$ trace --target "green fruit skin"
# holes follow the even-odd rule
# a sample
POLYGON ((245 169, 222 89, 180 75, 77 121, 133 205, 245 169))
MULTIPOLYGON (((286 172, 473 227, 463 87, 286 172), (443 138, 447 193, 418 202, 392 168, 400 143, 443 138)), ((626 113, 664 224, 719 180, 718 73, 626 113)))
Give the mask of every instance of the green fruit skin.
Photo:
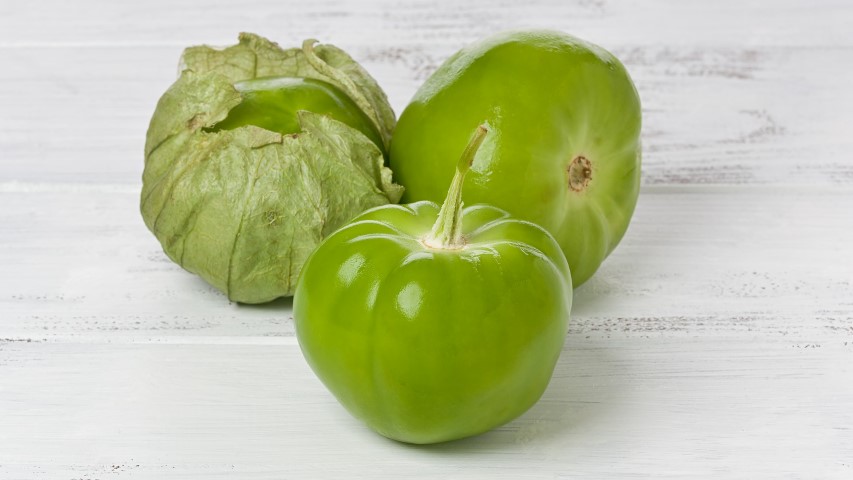
POLYGON ((556 31, 519 31, 503 33, 467 47, 449 58, 421 87, 399 119, 391 144, 390 163, 396 178, 406 189, 403 201, 442 200, 451 175, 454 157, 465 145, 473 128, 486 120, 492 133, 472 166, 463 194, 467 202, 491 204, 509 211, 513 215, 541 225, 555 236, 570 263, 575 287, 587 280, 622 238, 629 223, 639 194, 641 109, 638 94, 626 70, 616 58, 599 47, 556 31), (580 155, 591 163, 591 178, 583 192, 569 188, 568 167, 580 155))
POLYGON ((302 130, 298 121, 297 112, 303 110, 328 116, 359 131, 372 141, 385 155, 386 151, 376 126, 351 98, 338 88, 326 82, 314 79, 290 77, 268 77, 238 82, 234 85, 243 98, 240 104, 233 108, 225 119, 217 124, 214 129, 228 130, 248 125, 252 125, 283 134, 299 134, 302 130))
POLYGON ((319 378, 350 413, 384 436, 404 442, 420 444, 448 441, 482 433, 520 415, 538 400, 548 384, 565 339, 571 305, 571 278, 567 263, 556 241, 542 228, 529 222, 512 219, 505 211, 489 206, 474 206, 463 209, 463 233, 468 242, 460 249, 434 249, 422 243, 437 218, 439 206, 431 202, 419 202, 409 205, 388 205, 369 210, 325 240, 304 265, 294 298, 294 316, 298 340, 307 361, 319 378))

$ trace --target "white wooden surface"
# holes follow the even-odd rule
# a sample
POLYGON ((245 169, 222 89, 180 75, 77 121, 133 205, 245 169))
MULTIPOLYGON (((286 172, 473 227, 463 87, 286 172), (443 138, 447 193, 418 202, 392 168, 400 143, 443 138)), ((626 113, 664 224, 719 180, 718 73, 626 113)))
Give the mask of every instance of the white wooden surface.
POLYGON ((243 479, 318 478, 853 478, 853 92, 853 4, 847 1, 575 1, 357 2, 209 1, 1 0, 0 11, 0 479, 216 478, 243 479), (309 371, 295 341, 288 299, 257 307, 237 306, 167 260, 136 211, 144 132, 155 101, 173 79, 181 47, 198 43, 228 44, 241 29, 268 35, 286 46, 314 36, 350 51, 382 83, 398 113, 419 84, 444 58, 467 42, 507 27, 557 27, 598 43, 618 54, 633 74, 644 103, 644 186, 633 224, 622 244, 592 280, 577 291, 571 330, 553 380, 543 399, 523 417, 493 432, 467 440, 429 447, 404 446, 378 437, 347 415, 309 371))

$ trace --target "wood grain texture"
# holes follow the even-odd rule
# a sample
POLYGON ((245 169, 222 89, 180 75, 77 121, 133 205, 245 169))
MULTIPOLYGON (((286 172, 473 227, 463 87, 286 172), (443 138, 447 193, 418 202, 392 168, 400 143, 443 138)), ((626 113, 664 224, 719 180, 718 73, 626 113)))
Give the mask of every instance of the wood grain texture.
POLYGON ((0 2, 0 332, 0 479, 370 478, 766 478, 846 480, 853 477, 853 148, 853 68, 853 3, 846 1, 555 1, 292 1, 152 0, 141 2, 38 0, 0 2), (137 213, 145 128, 157 99, 175 78, 177 58, 184 45, 230 44, 238 31, 255 31, 291 46, 310 36, 345 48, 381 82, 398 114, 423 80, 455 49, 495 31, 515 27, 555 27, 601 44, 624 61, 639 88, 644 108, 644 184, 634 220, 622 244, 589 282, 576 291, 570 331, 554 377, 542 400, 521 418, 486 435, 447 444, 416 448, 381 439, 347 415, 305 364, 295 340, 289 299, 260 306, 236 306, 202 281, 169 262, 137 213))
POLYGON ((697 339, 650 338, 590 339, 575 334, 569 338, 551 384, 540 402, 518 420, 479 437, 417 449, 381 438, 347 415, 307 368, 296 346, 240 344, 214 345, 0 344, 4 414, 0 419, 0 477, 18 479, 65 478, 207 478, 273 479, 290 478, 764 478, 850 478, 850 460, 853 391, 836 387, 853 382, 853 345, 800 349, 767 339, 705 337, 697 339))
MULTIPOLYGON (((580 335, 641 337, 645 336, 762 335, 792 344, 853 341, 853 294, 853 253, 847 233, 853 232, 853 194, 846 189, 767 187, 746 190, 735 187, 653 187, 645 187, 627 236, 594 277, 577 291, 571 332, 580 335)), ((0 261, 12 274, 0 278, 0 338, 18 341, 117 343, 215 341, 235 337, 293 337, 288 299, 261 306, 230 305, 222 294, 171 262, 137 216, 137 192, 131 188, 44 186, 36 188, 0 184, 0 202, 8 208, 0 211, 0 261)))
POLYGON ((247 30, 279 39, 318 37, 337 42, 390 45, 456 44, 460 41, 471 41, 501 29, 539 27, 558 28, 611 45, 620 42, 636 45, 701 46, 853 46, 849 23, 853 6, 847 0, 823 0, 816 2, 797 0, 726 0, 717 2, 650 0, 635 2, 607 0, 539 0, 524 2, 504 0, 469 0, 463 3, 447 0, 418 0, 406 2, 391 0, 365 0, 354 2, 337 0, 295 1, 157 0, 130 3, 107 0, 85 0, 73 3, 60 0, 43 0, 36 2, 4 2, 0 8, 0 45, 139 45, 163 44, 182 46, 198 42, 200 37, 215 43, 231 42, 234 31, 247 30))
MULTIPOLYGON (((853 122, 853 71, 845 66, 853 63, 853 49, 781 48, 719 49, 617 46, 613 48, 635 78, 644 106, 644 150, 643 181, 647 184, 853 184, 853 138, 845 132, 853 122)), ((141 175, 145 130, 158 98, 174 79, 180 47, 98 47, 71 49, 31 47, 0 50, 0 64, 9 66, 0 71, 0 103, 5 114, 0 119, 0 181, 137 183, 141 175)), ((419 85, 451 52, 463 45, 462 41, 449 49, 429 45, 407 50, 378 46, 344 45, 378 79, 399 114, 419 85)))
POLYGON ((841 232, 853 232, 853 195, 845 189, 774 187, 646 187, 626 240, 591 281, 577 291, 569 336, 552 384, 542 401, 522 418, 485 436, 420 450, 381 439, 347 416, 307 369, 295 341, 288 300, 259 307, 237 306, 167 260, 135 214, 136 192, 128 187, 5 184, 0 188, 2 201, 0 262, 12 273, 0 279, 0 402, 0 478, 181 478, 219 475, 227 478, 384 477, 454 478, 724 477, 847 478, 850 473, 853 336, 853 252, 841 232))
MULTIPOLYGON (((75 22, 94 21, 63 13, 66 2, 11 2, 6 20, 41 15, 34 28, 0 43, 0 134, 0 181, 137 183, 141 174, 144 133, 157 100, 175 78, 177 61, 183 46, 200 43, 231 44, 240 30, 256 30, 290 47, 311 36, 340 45, 364 64, 385 89, 395 110, 400 113, 419 85, 445 58, 470 41, 504 28, 538 23, 571 32, 609 48, 626 64, 638 87, 644 106, 644 183, 649 184, 755 184, 853 184, 853 138, 845 133, 853 121, 853 70, 853 42, 845 41, 835 27, 839 17, 853 18, 852 4, 840 2, 804 11, 794 2, 738 6, 738 15, 714 2, 712 13, 700 4, 675 8, 654 1, 640 8, 596 2, 521 8, 474 1, 454 10, 415 3, 391 6, 381 2, 355 10, 332 3, 294 11, 282 2, 264 7, 265 14, 246 22, 232 10, 250 11, 252 6, 215 4, 188 29, 166 28, 167 24, 185 22, 192 11, 188 2, 159 2, 136 3, 89 2, 99 24, 74 29, 75 22), (793 17, 813 29, 806 37, 780 20, 793 17), (752 15, 770 23, 747 26, 740 23, 752 15), (352 27, 373 22, 382 27, 371 29, 352 27), (652 34, 641 41, 632 36, 638 32, 652 34), (67 43, 44 39, 61 34, 67 43), (666 18, 670 28, 653 28, 666 18), (713 43, 699 34, 717 34, 713 43), (682 28, 693 27, 693 35, 683 35, 682 28), (715 28, 696 28, 697 21, 715 28)), ((0 26, 0 36, 17 30, 0 26)))

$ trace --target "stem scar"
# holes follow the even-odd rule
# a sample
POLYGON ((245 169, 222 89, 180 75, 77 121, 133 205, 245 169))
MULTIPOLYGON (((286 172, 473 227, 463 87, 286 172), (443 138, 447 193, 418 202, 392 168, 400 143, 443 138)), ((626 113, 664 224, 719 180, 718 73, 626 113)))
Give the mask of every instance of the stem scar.
POLYGON ((592 164, 586 157, 579 155, 573 159, 567 168, 568 180, 568 185, 571 190, 577 192, 581 192, 585 190, 591 181, 592 175, 592 164))

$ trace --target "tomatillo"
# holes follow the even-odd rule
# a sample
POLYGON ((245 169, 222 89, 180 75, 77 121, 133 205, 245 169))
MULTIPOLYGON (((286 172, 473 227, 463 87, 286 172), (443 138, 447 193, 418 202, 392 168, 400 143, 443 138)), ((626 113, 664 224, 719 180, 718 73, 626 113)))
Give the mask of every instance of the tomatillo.
POLYGON ((213 131, 235 129, 249 124, 282 134, 301 134, 302 128, 297 115, 299 111, 307 111, 328 116, 357 130, 366 136, 385 154, 385 148, 381 136, 373 122, 355 102, 341 90, 327 82, 310 78, 288 77, 266 77, 234 83, 234 87, 241 95, 242 99, 240 103, 229 111, 227 117, 209 130, 213 131))
POLYGON ((485 432, 522 414, 540 398, 550 379, 566 336, 572 296, 571 273, 559 245, 547 231, 532 222, 515 219, 499 208, 480 204, 463 209, 461 200, 464 177, 487 131, 481 126, 460 159, 444 205, 424 201, 406 205, 388 205, 369 210, 327 238, 306 262, 297 286, 293 308, 298 341, 311 368, 348 411, 381 434, 399 441, 422 444, 452 440, 485 432))
POLYGON ((452 154, 466 144, 466 133, 485 118, 494 132, 493 152, 473 166, 463 193, 469 201, 493 204, 518 217, 544 226, 558 241, 570 264, 575 287, 587 280, 624 236, 639 194, 641 109, 638 94, 625 68, 612 54, 597 46, 559 32, 535 30, 502 33, 469 46, 454 54, 424 83, 400 117, 392 139, 390 161, 396 180, 407 187, 402 201, 439 200, 443 195, 442 186, 448 183, 452 154))
POLYGON ((180 76, 162 95, 153 114, 146 135, 140 209, 144 221, 170 259, 226 294, 229 300, 242 303, 261 303, 294 293, 300 271, 307 258, 325 237, 367 209, 399 201, 403 187, 392 183, 392 173, 385 164, 395 117, 383 91, 369 74, 345 52, 331 45, 316 45, 316 40, 306 40, 300 48, 285 49, 258 35, 242 33, 237 44, 223 49, 200 46, 187 48, 182 55, 180 76))

